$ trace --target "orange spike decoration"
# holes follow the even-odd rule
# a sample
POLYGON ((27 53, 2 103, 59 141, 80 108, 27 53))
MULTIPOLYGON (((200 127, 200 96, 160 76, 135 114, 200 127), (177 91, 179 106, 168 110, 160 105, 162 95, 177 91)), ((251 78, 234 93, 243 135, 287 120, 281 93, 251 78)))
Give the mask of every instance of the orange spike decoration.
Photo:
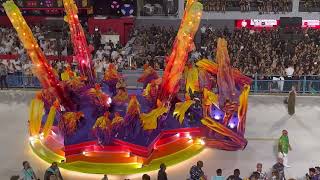
POLYGON ((81 74, 82 75, 87 77, 90 84, 94 84, 95 80, 95 77, 94 72, 92 68, 92 61, 90 52, 84 32, 79 20, 78 15, 78 10, 76 5, 74 1, 72 0, 63 0, 63 2, 66 14, 65 20, 68 22, 71 34, 71 38, 73 45, 74 53, 76 58, 78 62, 79 69, 81 74))
POLYGON ((188 54, 192 49, 194 37, 198 29, 200 22, 202 13, 203 5, 200 3, 193 0, 189 0, 186 5, 184 16, 181 23, 178 33, 173 46, 172 52, 168 58, 168 62, 163 76, 163 81, 161 87, 161 92, 159 98, 164 104, 171 100, 172 96, 178 91, 178 85, 181 78, 187 60, 188 54))
POLYGON ((3 3, 3 6, 13 26, 16 30, 19 38, 27 52, 31 60, 35 67, 33 73, 36 75, 44 89, 52 88, 55 90, 51 92, 53 92, 55 96, 57 96, 62 104, 69 109, 73 109, 73 104, 67 96, 60 84, 58 79, 55 74, 52 67, 51 67, 38 44, 25 20, 22 15, 19 9, 12 0, 3 3))

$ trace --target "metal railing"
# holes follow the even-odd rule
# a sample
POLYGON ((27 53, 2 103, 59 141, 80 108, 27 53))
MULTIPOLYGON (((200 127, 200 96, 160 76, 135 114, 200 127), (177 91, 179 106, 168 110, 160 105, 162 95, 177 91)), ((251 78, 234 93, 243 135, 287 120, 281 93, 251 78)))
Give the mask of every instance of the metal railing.
MULTIPOLYGON (((266 76, 262 77, 261 75, 254 75, 249 77, 253 79, 251 86, 251 93, 286 93, 290 91, 293 85, 295 87, 297 92, 303 94, 316 94, 320 93, 320 76, 310 76, 290 77, 270 76, 266 76)), ((25 76, 9 75, 6 77, 9 88, 42 88, 37 78, 33 76, 25 76)), ((128 71, 124 70, 126 71, 122 71, 122 74, 126 81, 128 88, 134 89, 135 88, 142 88, 142 84, 137 82, 137 79, 142 75, 142 70, 128 71)), ((158 71, 159 76, 162 76, 163 71, 158 71)))

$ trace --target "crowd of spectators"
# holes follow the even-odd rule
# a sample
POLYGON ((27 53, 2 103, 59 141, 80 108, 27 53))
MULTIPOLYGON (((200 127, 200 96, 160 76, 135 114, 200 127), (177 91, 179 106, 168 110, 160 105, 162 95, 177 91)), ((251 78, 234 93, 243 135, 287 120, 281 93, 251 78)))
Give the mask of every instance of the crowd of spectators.
MULTIPOLYGON (((241 173, 239 169, 235 169, 232 175, 227 176, 223 173, 222 169, 216 169, 216 175, 209 178, 203 170, 204 165, 203 161, 198 161, 196 165, 193 165, 190 169, 187 180, 248 180, 287 180, 285 179, 292 180, 296 180, 291 178, 287 178, 285 174, 285 167, 283 163, 283 159, 277 157, 277 162, 273 165, 269 173, 263 168, 263 163, 257 163, 256 167, 248 177, 244 178, 241 177, 241 173)), ((22 180, 32 179, 36 180, 39 179, 31 166, 28 161, 24 161, 22 170, 19 176, 12 176, 11 179, 24 179, 22 180)), ((53 162, 51 166, 46 170, 44 176, 44 180, 63 180, 63 178, 58 167, 58 163, 53 162)), ((320 180, 320 167, 315 167, 309 168, 308 174, 307 172, 304 179, 308 180, 320 180)), ((159 180, 168 180, 169 178, 166 172, 166 164, 162 163, 158 172, 156 179, 159 180)), ((151 180, 151 176, 147 174, 143 174, 141 178, 143 180, 151 180)), ((108 176, 104 174, 102 180, 108 180, 108 176)), ((124 180, 129 180, 128 178, 124 180)))
POLYGON ((267 14, 272 12, 276 14, 279 13, 284 13, 292 11, 290 9, 290 7, 292 2, 289 0, 267 0, 265 1, 261 0, 257 0, 256 2, 258 10, 260 14, 267 14))
MULTIPOLYGON (((281 39, 281 33, 279 28, 271 29, 252 30, 246 29, 235 29, 231 31, 227 28, 221 29, 216 29, 205 25, 200 28, 201 34, 201 42, 196 51, 191 52, 190 59, 199 59, 203 58, 214 59, 216 51, 216 42, 219 37, 225 37, 228 42, 229 53, 232 65, 237 68, 246 75, 252 75, 256 74, 265 75, 299 76, 308 75, 320 75, 320 68, 317 63, 320 63, 320 56, 319 39, 320 31, 315 29, 301 29, 302 37, 291 42, 281 39), (293 72, 290 71, 292 66, 293 72)), ((144 64, 152 64, 157 55, 164 57, 169 54, 177 31, 174 31, 172 27, 167 28, 163 27, 152 26, 148 28, 142 27, 136 29, 134 35, 136 38, 133 44, 134 54, 133 60, 140 68, 144 64)), ((165 62, 155 62, 162 64, 165 62)))
MULTIPOLYGON (((0 82, 1 88, 8 87, 4 77, 7 75, 14 75, 17 77, 19 86, 23 86, 34 85, 31 76, 33 76, 32 71, 34 67, 24 49, 17 36, 17 34, 13 28, 1 27, 0 30, 0 54, 3 58, 0 62, 1 77, 0 82), (22 75, 27 78, 22 79, 22 75)), ((36 25, 31 28, 35 38, 37 39, 38 43, 44 54, 48 57, 55 57, 52 59, 48 58, 49 62, 60 75, 67 66, 71 66, 74 70, 78 70, 76 60, 72 58, 73 52, 73 45, 70 39, 70 34, 67 28, 62 31, 67 33, 60 33, 51 32, 53 27, 41 25, 36 25), (61 57, 69 57, 70 61, 67 62, 61 59, 61 57)), ((96 72, 100 75, 107 68, 109 63, 114 63, 118 68, 127 69, 129 68, 128 64, 123 59, 123 53, 121 43, 111 41, 104 43, 101 42, 101 34, 97 31, 93 35, 86 34, 87 40, 89 42, 93 61, 96 72)))
MULTIPOLYGON (((311 29, 300 29, 301 36, 293 41, 282 40, 280 29, 272 29, 257 31, 246 29, 235 29, 232 33, 227 29, 221 30, 221 31, 210 28, 206 28, 201 46, 205 49, 204 54, 211 59, 214 59, 217 37, 222 36, 227 37, 229 53, 232 65, 237 68, 243 73, 249 76, 259 73, 258 80, 303 80, 304 76, 313 75, 320 75, 320 68, 318 64, 320 63, 320 53, 318 36, 320 32, 319 30, 311 29)), ((315 88, 318 89, 319 84, 312 85, 312 82, 308 83, 309 89, 315 88)), ((277 82, 276 84, 282 92, 283 88, 283 82, 277 82)), ((298 89, 302 88, 302 83, 297 83, 296 85, 298 89)), ((307 80, 314 80, 318 77, 308 77, 307 80)), ((263 86, 269 86, 266 84, 262 83, 259 85, 263 86)), ((266 87, 262 89, 267 89, 266 87)))
POLYGON ((275 13, 283 13, 291 11, 291 0, 227 0, 204 0, 203 3, 204 7, 204 11, 210 12, 211 11, 218 12, 233 11, 249 12, 250 11, 258 11, 260 15, 261 14, 267 14, 272 12, 275 13))
POLYGON ((132 52, 133 56, 132 61, 133 66, 141 68, 144 64, 148 64, 152 66, 156 69, 164 69, 164 57, 169 54, 177 32, 177 30, 172 27, 161 27, 152 25, 151 27, 143 27, 145 26, 138 27, 134 30, 132 36, 134 37, 134 41, 132 45, 132 52))
MULTIPOLYGON (((270 29, 250 30, 245 28, 230 30, 226 28, 222 29, 216 29, 204 24, 200 29, 201 41, 196 44, 197 49, 190 53, 189 60, 194 61, 202 58, 215 59, 216 45, 216 41, 218 37, 225 37, 228 42, 229 53, 232 65, 243 73, 254 78, 254 75, 258 74, 258 80, 303 80, 305 75, 320 75, 320 56, 319 39, 320 31, 315 29, 299 29, 296 31, 302 35, 292 41, 281 40, 281 30, 277 28, 270 29)), ((94 46, 92 53, 95 71, 100 79, 110 63, 115 64, 118 69, 133 69, 142 68, 146 63, 157 70, 165 68, 165 57, 169 55, 178 29, 171 27, 157 26, 153 25, 148 27, 139 26, 134 29, 131 34, 132 40, 124 49, 119 42, 116 43, 111 41, 101 44, 101 34, 97 31, 92 35, 88 35, 88 42, 94 46)), ((1 28, 0 39, 0 54, 16 54, 20 56, 15 60, 4 60, 0 62, 5 66, 7 74, 21 76, 21 75, 32 76, 32 65, 28 58, 13 29, 9 28, 1 28)), ((46 38, 45 33, 46 27, 34 26, 33 30, 40 45, 46 55, 56 55, 61 56, 72 55, 72 45, 67 35, 59 39, 54 39, 46 38)), ((49 62, 60 74, 68 63, 57 60, 49 62)), ((283 82, 267 84, 262 83, 258 86, 277 86, 282 92, 283 88, 283 82)), ((319 88, 319 83, 313 85, 308 83, 309 89, 315 88, 319 88)), ((77 64, 74 59, 73 62, 68 64, 76 70, 77 64)), ((302 88, 302 83, 297 83, 298 90, 302 88)), ((308 80, 315 80, 316 77, 308 77, 308 80)), ((33 83, 29 81, 22 81, 28 84, 33 83)), ((260 87, 265 89, 269 87, 260 87)))
POLYGON ((204 11, 209 11, 224 12, 226 11, 226 7, 231 5, 229 4, 227 4, 227 0, 207 0, 203 2, 204 7, 204 11))
POLYGON ((300 1, 299 2, 299 11, 303 11, 312 12, 312 10, 317 9, 319 9, 320 7, 320 2, 317 0, 302 0, 300 1))

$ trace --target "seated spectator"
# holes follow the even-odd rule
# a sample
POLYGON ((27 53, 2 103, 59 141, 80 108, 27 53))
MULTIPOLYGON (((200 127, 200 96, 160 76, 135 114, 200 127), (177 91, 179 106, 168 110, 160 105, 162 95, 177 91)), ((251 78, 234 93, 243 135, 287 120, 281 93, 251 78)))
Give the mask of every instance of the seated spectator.
POLYGON ((23 164, 23 168, 20 174, 19 179, 20 180, 36 180, 38 179, 36 175, 33 170, 28 161, 24 161, 23 164))
POLYGON ((206 179, 206 177, 202 169, 203 165, 203 162, 202 161, 198 161, 197 164, 197 165, 192 166, 190 170, 190 179, 193 180, 200 180, 202 178, 206 179))
POLYGON ((228 180, 242 180, 242 178, 240 178, 240 170, 239 169, 235 169, 234 172, 234 174, 229 176, 227 179, 228 180))
POLYGON ((216 172, 217 175, 212 177, 212 180, 224 180, 225 178, 226 177, 222 176, 222 170, 221 169, 217 169, 216 172))
POLYGON ((63 180, 63 178, 58 167, 58 166, 57 162, 53 162, 51 166, 47 169, 44 175, 44 180, 50 180, 52 175, 54 177, 57 179, 62 180, 63 180))

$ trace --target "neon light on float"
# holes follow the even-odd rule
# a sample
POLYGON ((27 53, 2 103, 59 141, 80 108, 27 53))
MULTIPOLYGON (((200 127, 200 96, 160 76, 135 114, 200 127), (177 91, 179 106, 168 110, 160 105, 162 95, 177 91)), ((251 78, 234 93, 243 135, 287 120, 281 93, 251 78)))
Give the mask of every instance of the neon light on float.
POLYGON ((236 125, 234 124, 236 123, 231 122, 230 121, 229 126, 232 130, 236 125))
POLYGON ((214 119, 219 120, 220 120, 221 117, 218 115, 214 115, 214 119))

